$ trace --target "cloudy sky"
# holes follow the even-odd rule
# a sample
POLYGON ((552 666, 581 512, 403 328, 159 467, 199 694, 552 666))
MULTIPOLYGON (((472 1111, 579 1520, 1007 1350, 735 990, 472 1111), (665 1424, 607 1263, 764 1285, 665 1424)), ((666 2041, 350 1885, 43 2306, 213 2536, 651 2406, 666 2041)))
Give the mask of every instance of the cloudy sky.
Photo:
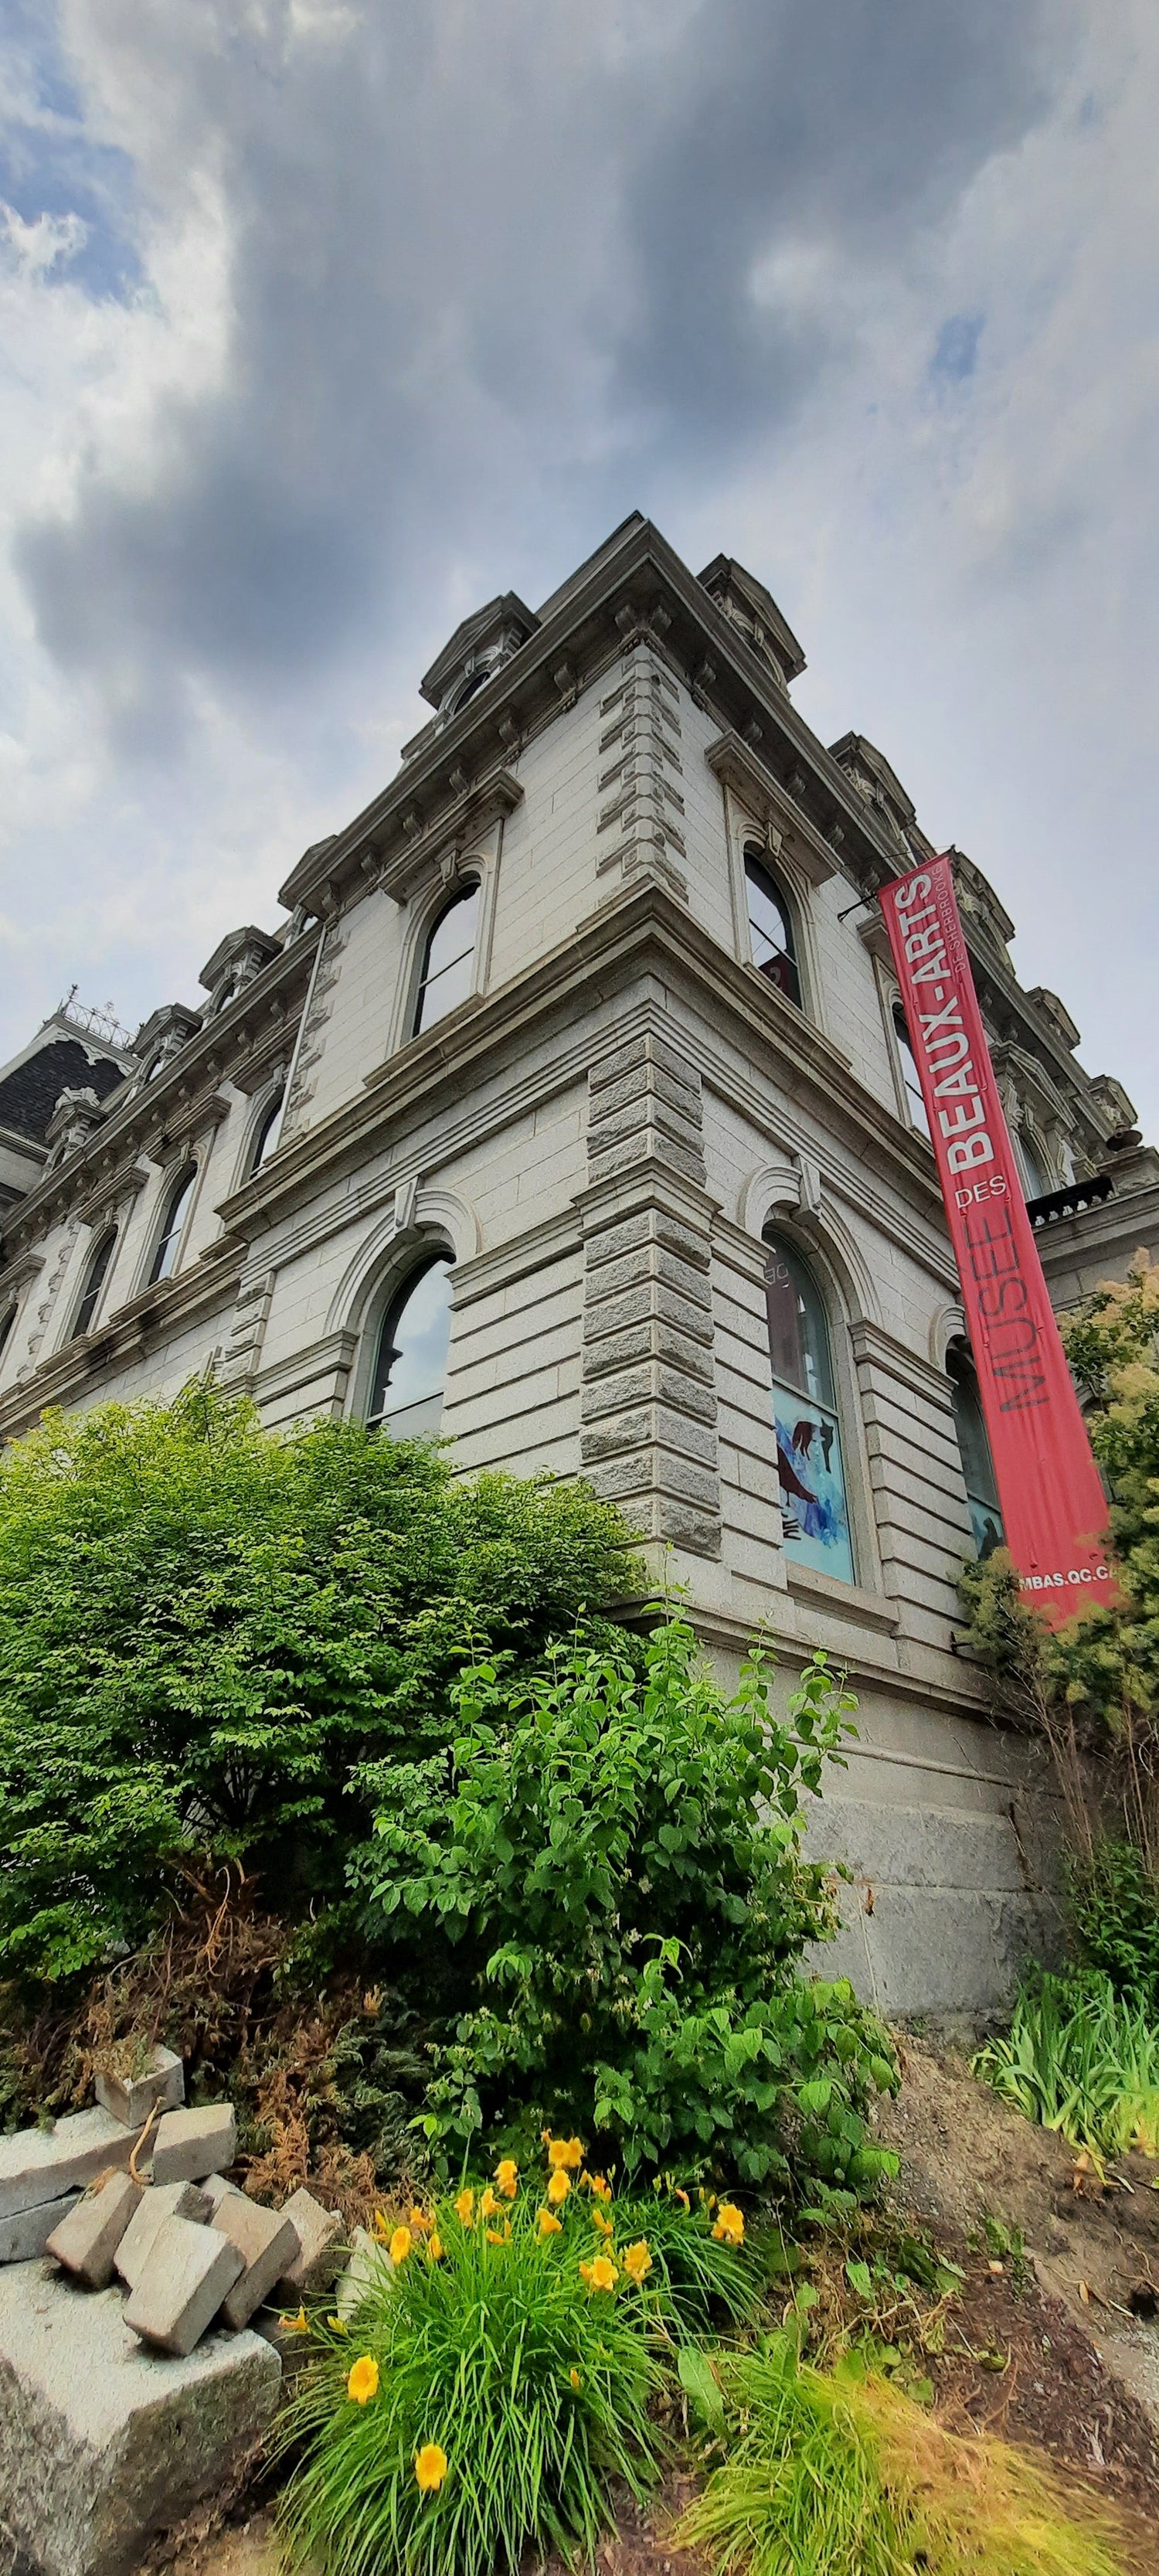
POLYGON ((1159 14, 1150 0, 427 0, 56 0, 9 0, 0 71, 0 1054, 19 1043, 72 982, 133 1025, 162 998, 197 998, 196 972, 227 926, 276 918, 275 888, 301 851, 380 788, 423 713, 414 682, 460 615, 508 585, 535 603, 633 506, 649 511, 694 568, 723 548, 767 580, 810 656, 794 698, 826 741, 855 726, 887 752, 936 842, 954 840, 987 870, 1017 921, 1020 975, 1059 990, 1080 1025, 1088 1070, 1114 1070, 1159 1131, 1155 1041, 1159 898, 1151 807, 1157 560, 1159 14))

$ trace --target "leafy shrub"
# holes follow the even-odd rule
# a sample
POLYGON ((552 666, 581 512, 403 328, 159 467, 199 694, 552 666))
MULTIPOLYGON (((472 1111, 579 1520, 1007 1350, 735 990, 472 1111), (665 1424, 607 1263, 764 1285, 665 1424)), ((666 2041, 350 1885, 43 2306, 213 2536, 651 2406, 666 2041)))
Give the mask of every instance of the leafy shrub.
POLYGON ((1104 1972, 1120 1993, 1146 2000, 1153 2015, 1159 2002, 1159 1893, 1153 1872, 1137 1845, 1119 1839, 1099 1838, 1088 1857, 1073 1859, 1069 1874, 1069 1912, 1086 1963, 1104 1972))
POLYGON ((689 2509, 675 2538, 706 2551, 718 2571, 746 2568, 755 2576, 911 2576, 918 2566, 932 2576, 1101 2576, 1122 2576, 1114 2520, 1101 2508, 1064 2495, 1045 2466, 994 2438, 954 2436, 905 2395, 851 2356, 827 2373, 801 2362, 793 2333, 771 2336, 762 2350, 719 2362, 727 2407, 736 2431, 730 2456, 689 2509))
POLYGON ((833 1929, 825 1868, 802 1858, 803 1793, 819 1788, 825 1759, 838 1759, 852 1704, 820 1655, 804 1671, 783 1724, 770 1711, 768 1674, 757 1656, 730 1700, 700 1662, 692 1629, 670 1619, 645 1640, 642 1673, 625 1656, 580 1644, 553 1652, 551 1673, 519 1681, 480 1661, 452 1689, 459 1722, 452 1755, 381 1769, 374 1849, 354 1869, 401 1950, 411 1940, 446 1994, 457 1980, 458 2026, 439 2052, 426 2127, 436 2146, 459 2157, 477 2136, 519 2146, 586 2107, 626 2171, 731 2169, 749 2182, 786 2178, 789 2141, 824 2183, 867 2187, 889 2161, 866 2134, 867 2096, 897 2081, 887 2039, 844 1982, 806 1984, 795 1972, 803 1947, 833 1929))
MULTIPOLYGON (((492 2576, 496 2567, 517 2568, 526 2549, 593 2552, 618 2479, 640 2498, 656 2475, 657 2435, 647 2409, 661 2381, 655 2333, 668 2301, 646 2238, 632 2240, 619 2214, 559 2162, 553 2202, 546 2181, 522 2190, 514 2167, 500 2166, 495 2185, 443 2200, 387 2236, 394 2264, 370 2267, 362 2299, 343 2333, 332 2320, 314 2329, 320 2353, 286 2419, 284 2449, 303 2453, 282 2502, 284 2526, 294 2558, 353 2576, 492 2576)), ((668 2225, 727 2255, 703 2215, 677 2211, 668 2225)))
POLYGON ((1117 1993, 1107 1976, 1091 1971, 1059 1976, 1040 1970, 1026 1983, 1017 1998, 1008 2035, 988 2042, 973 2059, 973 2070, 1029 2119, 1059 2132, 1075 2147, 1101 2156, 1120 2155, 1134 2147, 1152 2156, 1159 2155, 1159 2029, 1147 2004, 1117 1993))
POLYGON ((525 1662, 631 1579, 624 1524, 588 1492, 493 1475, 458 1483, 431 1446, 371 1438, 356 1424, 321 1424, 285 1441, 263 1432, 253 1408, 195 1382, 173 1403, 54 1416, 0 1458, 0 1964, 52 1979, 136 1945, 172 1913, 187 1868, 235 1861, 261 1873, 270 1908, 299 1922, 344 1897, 346 1860, 370 1827, 362 1773, 368 1761, 443 1759, 449 1724, 448 1685, 465 1653, 491 1649, 525 1662))

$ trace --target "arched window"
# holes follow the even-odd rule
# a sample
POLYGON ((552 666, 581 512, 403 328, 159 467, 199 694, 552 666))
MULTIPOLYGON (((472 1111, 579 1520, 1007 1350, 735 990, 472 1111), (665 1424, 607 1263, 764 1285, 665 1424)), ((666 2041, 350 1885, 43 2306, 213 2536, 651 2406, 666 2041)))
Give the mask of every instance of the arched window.
POLYGON ((773 1229, 766 1232, 766 1295, 784 1542, 801 1561, 850 1583, 855 1579, 828 1326, 822 1297, 811 1271, 794 1246, 773 1229))
POLYGON ((113 1227, 108 1229, 95 1246, 90 1256, 73 1323, 72 1338, 78 1338, 88 1333, 93 1323, 104 1283, 109 1271, 117 1240, 117 1229, 113 1227))
POLYGON ((246 1178, 256 1174, 276 1151, 280 1138, 285 1099, 284 1091, 279 1093, 267 1109, 257 1128, 251 1147, 246 1170, 246 1178))
POLYGON ((176 1264, 182 1233, 196 1181, 196 1166, 186 1168, 170 1191, 162 1230, 157 1242, 149 1274, 148 1284, 154 1284, 171 1277, 176 1264))
POLYGON ((1031 1202, 1049 1193, 1051 1185, 1044 1173, 1036 1151, 1024 1127, 1020 1127, 1018 1133, 1018 1147, 1025 1177, 1027 1202, 1031 1202))
POLYGON ((6 1347, 16 1321, 18 1309, 17 1301, 13 1300, 0 1317, 0 1356, 6 1347))
POLYGON ((750 848, 745 851, 746 889, 752 960, 762 974, 800 1008, 801 988, 790 916, 786 901, 759 852, 750 848))
POLYGON ((917 1061, 909 1034, 901 1000, 895 1000, 892 1009, 892 1020, 904 1084, 908 1114, 913 1127, 927 1138, 931 1138, 930 1122, 922 1090, 917 1061))
POLYGON ((946 1365, 951 1387, 951 1399, 977 1555, 983 1562, 1003 1540, 1003 1527, 992 1461, 973 1360, 966 1342, 953 1342, 947 1353, 946 1365))
POLYGON ((453 897, 439 915, 427 939, 415 1016, 413 1035, 420 1034, 469 996, 472 985, 472 967, 477 934, 480 887, 477 881, 453 897))
POLYGON ((366 1419, 369 1428, 385 1427, 398 1439, 437 1432, 441 1418, 450 1327, 451 1293, 451 1255, 439 1252, 407 1275, 384 1317, 378 1340, 366 1419))

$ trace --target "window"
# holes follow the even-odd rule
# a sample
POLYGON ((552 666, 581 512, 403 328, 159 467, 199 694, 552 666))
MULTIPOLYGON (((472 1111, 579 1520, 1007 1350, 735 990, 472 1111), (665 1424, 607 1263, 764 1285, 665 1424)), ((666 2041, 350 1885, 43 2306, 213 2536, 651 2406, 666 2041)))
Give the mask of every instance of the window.
POLYGON ((893 1025, 904 1083, 907 1109, 912 1126, 927 1138, 931 1138, 930 1122, 922 1090, 918 1065, 900 1000, 894 1000, 892 1011, 893 1025))
POLYGON ((0 1318, 0 1356, 5 1349, 15 1324, 18 1308, 16 1301, 13 1301, 0 1318))
POLYGON ((257 1129, 250 1152, 246 1174, 247 1178, 256 1174, 276 1151, 280 1137, 285 1098, 284 1093, 279 1093, 267 1109, 257 1129))
POLYGON ((413 1033, 419 1035, 469 996, 472 986, 472 969, 477 930, 480 887, 477 881, 447 904, 435 923, 426 943, 413 1033))
POLYGON ((78 1338, 88 1333, 92 1326, 103 1286, 110 1267, 117 1240, 117 1228, 110 1228, 97 1243, 90 1256, 72 1328, 72 1338, 78 1338))
POLYGON ((1036 1152, 1024 1127, 1018 1130, 1018 1146, 1025 1178, 1026 1197, 1029 1202, 1048 1194, 1051 1186, 1044 1173, 1036 1152))
POLYGON ((801 1008, 801 988, 788 905, 759 853, 749 848, 745 853, 745 873, 752 960, 763 976, 801 1008))
POLYGON ((148 1284, 154 1284, 171 1277, 176 1264, 182 1232, 196 1180, 196 1167, 190 1167, 180 1178, 170 1191, 163 1228, 155 1249, 148 1284))
POLYGON ((977 1556, 984 1562, 1003 1541, 1003 1528, 992 1461, 973 1360, 967 1344, 958 1341, 948 1349, 946 1365, 951 1385, 951 1398, 977 1556))
POLYGON ((442 1252, 410 1272, 385 1315, 378 1339, 367 1416, 368 1428, 385 1427, 397 1438, 437 1433, 441 1417, 450 1327, 451 1295, 451 1256, 442 1252))
POLYGON ((802 1562, 848 1583, 855 1580, 828 1327, 822 1297, 808 1265, 786 1239, 774 1231, 767 1232, 766 1295, 784 1542, 802 1562))

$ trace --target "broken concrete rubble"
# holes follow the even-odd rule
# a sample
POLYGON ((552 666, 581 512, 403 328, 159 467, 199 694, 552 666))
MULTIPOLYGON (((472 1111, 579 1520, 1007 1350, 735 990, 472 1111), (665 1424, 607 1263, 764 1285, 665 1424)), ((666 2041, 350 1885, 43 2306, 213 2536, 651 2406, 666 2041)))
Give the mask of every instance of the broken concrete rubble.
POLYGON ((95 2290, 106 2288, 112 2279, 115 2255, 140 2199, 142 2188, 128 2173, 118 2172, 107 2177, 97 2189, 80 2200, 62 2220, 46 2242, 45 2252, 85 2286, 95 2290))
POLYGON ((27 2129, 0 2139, 0 2219, 9 2217, 94 2180, 105 2169, 126 2169, 141 2131, 118 2122, 102 2105, 61 2119, 48 2128, 27 2129))
POLYGON ((223 2193, 212 2216, 211 2230, 221 2231, 236 2247, 245 2262, 245 2270, 226 2294, 221 2311, 225 2323, 236 2330, 246 2325, 270 2294, 286 2267, 301 2251, 295 2226, 285 2212, 277 2213, 240 2193, 223 2193))
POLYGON ((148 2065, 137 2076, 122 2075, 110 2069, 99 2070, 94 2077, 94 2089, 99 2103, 126 2125, 141 2125, 158 2103, 163 2109, 179 2107, 184 2101, 184 2071, 182 2061, 173 2051, 157 2046, 152 2051, 148 2065))
POLYGON ((273 2418, 281 2372, 275 2349, 256 2333, 212 2334, 185 2360, 152 2354, 127 2328, 120 2293, 114 2289, 82 2298, 67 2279, 46 2274, 40 2262, 10 2267, 0 2274, 0 2516, 17 2566, 31 2576, 128 2576, 141 2565, 146 2538, 181 2521, 198 2502, 240 2474, 273 2418))
POLYGON ((231 2104, 220 2104, 171 2111, 164 2113, 153 2136, 151 2173, 154 2185, 184 2180, 197 2180, 228 2167, 236 2155, 236 2117, 231 2104))
POLYGON ((179 2217, 168 2217, 158 2231, 124 2312, 126 2325, 146 2342, 170 2354, 187 2358, 214 2318, 223 2300, 245 2269, 245 2256, 219 2229, 179 2217))
POLYGON ((52 2231, 76 2204, 80 2197, 79 2192, 72 2192, 37 2204, 0 2221, 0 2265, 26 2262, 40 2255, 52 2231))
POLYGON ((144 2194, 116 2251, 113 2267, 131 2291, 135 2287, 150 2253, 156 2233, 170 2217, 182 2217, 192 2221, 206 2221, 210 2215, 211 2204, 205 2192, 196 2183, 178 2182, 164 2186, 152 2185, 144 2194))

